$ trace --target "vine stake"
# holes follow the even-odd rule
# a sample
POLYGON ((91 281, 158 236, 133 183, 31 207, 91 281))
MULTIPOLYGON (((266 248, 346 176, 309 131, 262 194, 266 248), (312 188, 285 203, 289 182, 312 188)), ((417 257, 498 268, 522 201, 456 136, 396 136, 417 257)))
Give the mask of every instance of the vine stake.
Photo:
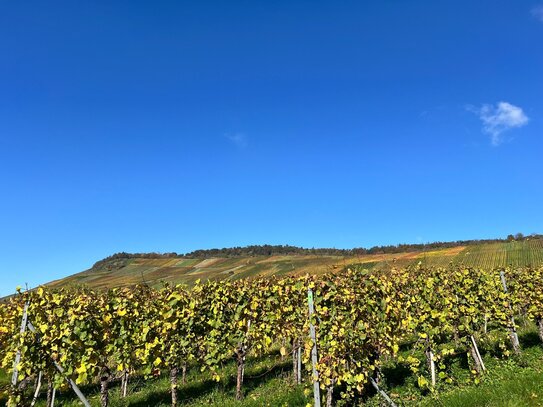
POLYGON ((311 318, 314 313, 314 307, 313 292, 311 288, 308 289, 308 301, 310 324, 310 336, 313 344, 311 352, 312 362, 313 381, 314 395, 314 407, 321 407, 320 392, 319 376, 316 367, 318 360, 317 353, 317 349, 316 334, 315 327, 311 321, 311 318))

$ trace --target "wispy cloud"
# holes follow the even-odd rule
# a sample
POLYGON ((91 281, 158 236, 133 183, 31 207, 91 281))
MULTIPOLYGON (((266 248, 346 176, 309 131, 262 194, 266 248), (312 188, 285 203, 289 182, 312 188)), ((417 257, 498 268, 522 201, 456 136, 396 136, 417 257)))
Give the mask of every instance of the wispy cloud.
POLYGON ((225 136, 230 142, 240 148, 244 148, 247 147, 247 139, 245 135, 241 133, 226 133, 225 136))
POLYGON ((522 127, 528 123, 529 119, 524 112, 522 108, 503 101, 495 105, 485 104, 480 108, 478 108, 471 106, 467 106, 468 110, 478 115, 483 124, 483 132, 491 136, 491 145, 498 146, 503 142, 503 134, 510 129, 522 127))
POLYGON ((543 22, 543 5, 539 5, 532 8, 531 11, 532 16, 543 22))

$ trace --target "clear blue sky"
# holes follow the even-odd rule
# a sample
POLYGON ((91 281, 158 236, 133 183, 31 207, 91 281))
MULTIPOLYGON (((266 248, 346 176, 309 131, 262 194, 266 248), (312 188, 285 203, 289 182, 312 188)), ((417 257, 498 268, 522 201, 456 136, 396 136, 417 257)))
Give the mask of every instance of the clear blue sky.
POLYGON ((412 242, 500 237, 517 232, 543 232, 543 77, 543 2, 533 1, 275 1, 218 2, 72 1, 1 3, 0 15, 0 296, 27 282, 32 286, 85 269, 97 260, 115 252, 188 251, 195 249, 264 243, 343 248, 412 242))

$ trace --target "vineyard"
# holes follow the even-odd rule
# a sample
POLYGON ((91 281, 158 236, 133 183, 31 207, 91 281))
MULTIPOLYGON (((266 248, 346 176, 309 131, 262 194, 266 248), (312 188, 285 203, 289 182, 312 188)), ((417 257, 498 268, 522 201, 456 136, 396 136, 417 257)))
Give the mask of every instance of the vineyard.
POLYGON ((0 306, 0 359, 2 368, 10 374, 12 383, 3 390, 9 406, 27 406, 44 402, 52 406, 56 391, 69 392, 99 386, 99 406, 109 406, 112 384, 121 382, 117 390, 121 399, 127 396, 129 382, 135 380, 169 377, 171 406, 179 405, 179 385, 187 380, 187 370, 205 372, 216 382, 227 381, 225 366, 234 363, 235 399, 243 399, 246 372, 255 361, 270 359, 277 353, 283 363, 291 363, 291 382, 305 388, 305 399, 324 406, 361 404, 368 401, 368 394, 377 392, 377 397, 390 405, 401 404, 393 388, 388 389, 387 366, 396 363, 408 368, 421 394, 432 393, 443 385, 459 383, 450 365, 453 355, 465 354, 470 381, 483 382, 487 371, 478 344, 493 342, 493 355, 499 358, 513 358, 522 353, 515 318, 534 322, 543 341, 543 268, 508 268, 501 272, 464 267, 428 268, 420 266, 384 271, 371 271, 356 267, 341 272, 315 276, 197 282, 191 287, 166 285, 158 289, 142 285, 101 291, 86 289, 55 290, 43 288, 18 294, 0 306), (40 387, 47 389, 40 397, 40 387))
POLYGON ((197 258, 138 258, 102 261, 90 269, 47 284, 49 287, 56 288, 85 286, 95 289, 104 289, 142 284, 146 284, 159 288, 163 281, 175 284, 194 285, 197 280, 236 280, 253 277, 320 275, 358 266, 368 269, 381 270, 414 266, 420 264, 426 267, 448 267, 450 263, 470 267, 488 269, 503 267, 518 267, 537 266, 543 263, 543 239, 535 238, 519 241, 471 244, 439 249, 394 253, 366 254, 355 256, 323 255, 286 255, 197 258))

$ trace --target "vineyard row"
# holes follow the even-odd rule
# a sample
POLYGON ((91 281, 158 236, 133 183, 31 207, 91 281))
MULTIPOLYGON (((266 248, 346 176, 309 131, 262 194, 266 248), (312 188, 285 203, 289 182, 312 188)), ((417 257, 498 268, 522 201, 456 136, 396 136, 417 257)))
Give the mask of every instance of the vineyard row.
POLYGON ((398 357, 399 346, 408 343, 424 352, 425 361, 409 356, 403 359, 417 375, 420 387, 432 387, 437 380, 451 380, 445 370, 445 357, 456 351, 449 344, 453 342, 467 351, 474 371, 480 375, 485 368, 477 347, 477 338, 486 333, 489 326, 503 333, 502 355, 521 351, 516 336, 514 316, 522 315, 536 322, 543 340, 543 267, 500 270, 488 271, 463 267, 427 268, 419 266, 383 272, 354 269, 318 277, 293 277, 231 281, 198 282, 193 288, 166 285, 158 290, 143 285, 100 292, 84 289, 51 290, 43 287, 27 292, 21 292, 0 306, 0 367, 15 374, 13 385, 7 390, 10 406, 27 406, 34 402, 21 384, 30 378, 43 378, 51 389, 99 382, 102 407, 108 406, 110 382, 117 376, 122 380, 121 390, 125 396, 130 375, 156 376, 165 371, 170 373, 172 405, 177 405, 177 382, 188 365, 210 371, 215 380, 220 381, 220 367, 233 358, 237 365, 237 397, 242 398, 245 366, 248 355, 266 355, 276 346, 282 356, 293 355, 293 381, 315 383, 315 394, 326 390, 326 405, 332 405, 334 399, 351 402, 362 397, 369 383, 378 384, 383 362, 398 357), (21 322, 26 315, 29 325, 21 322), (426 362, 429 374, 422 368, 426 362), (308 289, 311 294, 308 309, 308 289))

